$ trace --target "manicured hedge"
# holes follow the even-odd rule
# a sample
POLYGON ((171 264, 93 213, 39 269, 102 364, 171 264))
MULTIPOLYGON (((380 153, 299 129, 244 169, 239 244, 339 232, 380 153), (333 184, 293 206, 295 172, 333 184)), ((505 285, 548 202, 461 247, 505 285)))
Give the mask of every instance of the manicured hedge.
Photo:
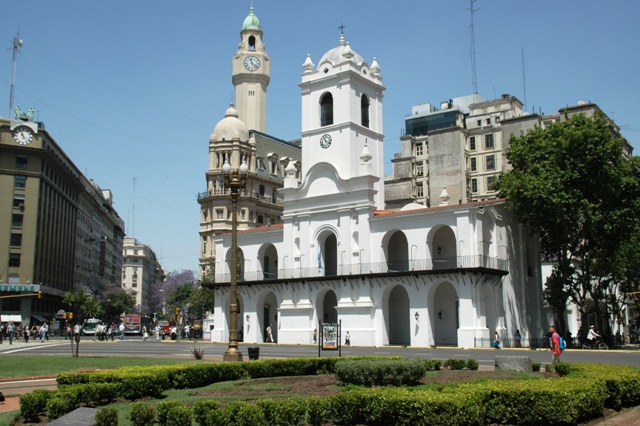
POLYGON ((363 386, 385 386, 390 385, 394 386, 415 385, 423 378, 426 372, 426 367, 424 362, 419 359, 401 359, 397 360, 379 359, 360 359, 356 360, 346 359, 337 362, 335 365, 335 374, 337 379, 346 384, 351 384, 363 386))
MULTIPOLYGON (((542 378, 535 380, 488 380, 474 383, 446 385, 439 391, 419 387, 411 389, 387 387, 375 389, 352 387, 328 398, 263 399, 255 403, 235 402, 227 404, 223 410, 217 401, 199 401, 191 408, 171 400, 160 402, 157 409, 158 422, 162 425, 190 424, 191 418, 201 425, 225 425, 328 424, 410 425, 541 424, 574 424, 600 415, 605 407, 614 409, 640 404, 640 370, 634 367, 591 364, 557 363, 555 368, 561 378, 542 378)), ((158 398, 168 388, 196 388, 220 381, 250 378, 305 375, 335 371, 337 375, 376 376, 375 383, 415 383, 415 378, 424 374, 425 369, 440 369, 441 361, 407 360, 398 357, 385 359, 361 357, 351 359, 327 358, 311 358, 257 361, 248 363, 208 363, 181 366, 139 367, 92 373, 72 373, 59 375, 59 391, 35 391, 21 397, 21 413, 26 420, 34 419, 46 409, 49 418, 55 419, 82 405, 98 406, 123 397, 131 400, 146 397, 158 398)), ((153 408, 136 402, 132 406, 131 419, 135 425, 150 425, 155 416, 153 408)), ((466 361, 465 366, 472 369, 476 364, 466 361)))

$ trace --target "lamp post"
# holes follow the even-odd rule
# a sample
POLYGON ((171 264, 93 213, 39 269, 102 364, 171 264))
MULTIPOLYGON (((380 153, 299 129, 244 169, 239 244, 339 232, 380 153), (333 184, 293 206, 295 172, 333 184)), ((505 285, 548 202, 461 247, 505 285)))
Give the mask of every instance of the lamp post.
POLYGON ((223 361, 243 361, 243 354, 238 350, 238 329, 237 318, 238 312, 237 293, 237 202, 240 191, 246 186, 248 171, 248 166, 244 161, 239 168, 232 168, 227 159, 222 168, 225 183, 230 191, 232 206, 231 214, 232 218, 231 261, 231 270, 230 307, 229 305, 230 317, 229 342, 227 351, 223 354, 223 361))

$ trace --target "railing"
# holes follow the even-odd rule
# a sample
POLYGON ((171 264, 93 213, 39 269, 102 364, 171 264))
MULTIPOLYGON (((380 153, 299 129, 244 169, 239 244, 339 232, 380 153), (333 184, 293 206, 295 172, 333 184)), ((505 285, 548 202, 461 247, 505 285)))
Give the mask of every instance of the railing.
MULTIPOLYGON (((550 340, 544 337, 536 338, 531 337, 526 339, 524 338, 520 339, 510 338, 501 338, 500 343, 500 348, 529 348, 532 350, 546 350, 550 349, 550 340)), ((474 347, 479 348, 487 348, 494 347, 494 338, 475 338, 474 347)), ((579 348, 580 344, 576 338, 574 338, 570 341, 565 339, 567 344, 567 348, 579 348)))
MULTIPOLYGON (((240 192, 240 197, 250 197, 258 200, 264 202, 277 205, 281 205, 281 202, 277 198, 272 195, 262 195, 257 192, 248 193, 245 191, 240 192)), ((206 198, 210 196, 220 196, 227 195, 226 191, 221 189, 213 190, 202 192, 197 193, 197 199, 202 199, 206 198)))
MULTIPOLYGON (((369 274, 380 274, 417 271, 451 270, 483 268, 501 271, 507 271, 508 265, 508 260, 479 255, 431 259, 419 259, 404 261, 336 265, 328 269, 324 264, 322 268, 314 267, 308 267, 288 269, 281 269, 276 272, 271 272, 266 274, 261 271, 245 271, 238 278, 239 282, 248 281, 268 281, 280 279, 287 279, 306 278, 322 276, 335 276, 369 274)), ((215 283, 225 283, 230 282, 230 274, 216 274, 215 283)))

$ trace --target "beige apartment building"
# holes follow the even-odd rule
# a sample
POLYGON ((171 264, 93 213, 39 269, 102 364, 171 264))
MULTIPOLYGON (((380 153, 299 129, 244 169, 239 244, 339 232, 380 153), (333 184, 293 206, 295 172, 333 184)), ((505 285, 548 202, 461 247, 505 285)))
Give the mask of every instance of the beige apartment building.
MULTIPOLYGON (((515 97, 506 94, 495 100, 486 100, 478 95, 470 95, 443 102, 438 109, 428 104, 413 106, 411 115, 406 117, 405 133, 401 138, 401 151, 392 158, 393 173, 385 178, 385 197, 387 209, 398 209, 411 202, 426 206, 488 200, 496 198, 498 193, 491 186, 499 175, 510 168, 505 156, 505 151, 512 135, 518 135, 537 126, 545 126, 552 122, 564 120, 565 113, 569 115, 581 113, 590 116, 601 109, 595 104, 580 101, 577 105, 562 108, 551 114, 525 113, 522 103, 515 97)), ((625 146, 625 156, 630 157, 632 153, 632 146, 627 142, 625 146)), ((614 124, 614 132, 619 136, 619 128, 614 124)))
POLYGON ((0 299, 0 311, 3 315, 18 315, 22 323, 40 322, 53 319, 62 306, 63 295, 78 285, 85 285, 97 292, 109 283, 119 283, 122 265, 122 248, 124 223, 114 208, 111 193, 87 179, 45 128, 43 123, 31 121, 24 113, 19 120, 0 118, 0 295, 12 297, 0 299))
POLYGON ((151 299, 155 285, 165 280, 166 274, 154 251, 148 246, 141 243, 135 238, 124 238, 123 251, 122 288, 131 291, 136 299, 136 306, 141 313, 146 314, 150 314, 147 308, 151 308, 151 299))

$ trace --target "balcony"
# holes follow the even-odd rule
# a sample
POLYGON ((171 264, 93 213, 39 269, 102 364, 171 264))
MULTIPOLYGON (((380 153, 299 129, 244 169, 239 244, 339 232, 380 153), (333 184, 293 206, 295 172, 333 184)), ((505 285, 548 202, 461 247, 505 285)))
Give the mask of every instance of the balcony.
MULTIPOLYGON (((251 271, 243 272, 238 278, 238 282, 255 282, 333 276, 368 275, 380 275, 435 271, 464 272, 472 270, 480 270, 485 273, 497 275, 506 275, 508 271, 508 260, 480 255, 431 259, 419 259, 402 262, 385 262, 337 265, 332 268, 326 266, 321 270, 316 267, 311 267, 288 269, 281 269, 276 272, 265 273, 261 271, 251 271)), ((215 282, 221 284, 230 283, 230 274, 216 274, 215 282)))
MULTIPOLYGON (((257 200, 261 202, 266 203, 277 205, 281 205, 280 201, 275 197, 271 195, 261 194, 258 192, 253 192, 247 193, 246 191, 242 191, 240 195, 241 198, 251 198, 257 200)), ((197 193, 197 199, 199 200, 207 198, 211 196, 224 196, 229 194, 223 190, 211 190, 213 191, 208 191, 197 193)))

